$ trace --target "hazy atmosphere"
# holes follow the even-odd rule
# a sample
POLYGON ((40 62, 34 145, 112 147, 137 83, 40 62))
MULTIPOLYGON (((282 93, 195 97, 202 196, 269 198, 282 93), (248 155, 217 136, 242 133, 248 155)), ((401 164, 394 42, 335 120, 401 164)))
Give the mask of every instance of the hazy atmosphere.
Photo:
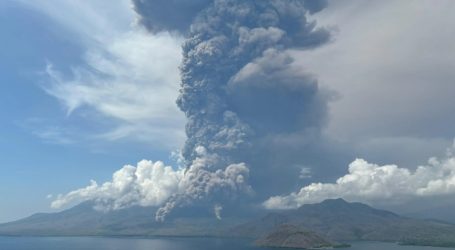
POLYGON ((325 0, 119 0, 115 1, 8 0, 0 2, 0 26, 2 31, 0 51, 0 113, 3 117, 0 127, 0 183, 0 223, 14 221, 38 212, 55 213, 88 201, 97 212, 116 213, 131 208, 146 207, 151 219, 163 223, 169 218, 203 216, 221 221, 225 218, 247 218, 253 214, 292 210, 305 205, 341 198, 349 202, 358 202, 404 215, 455 222, 455 143, 455 56, 455 1, 445 0, 391 1, 325 0))

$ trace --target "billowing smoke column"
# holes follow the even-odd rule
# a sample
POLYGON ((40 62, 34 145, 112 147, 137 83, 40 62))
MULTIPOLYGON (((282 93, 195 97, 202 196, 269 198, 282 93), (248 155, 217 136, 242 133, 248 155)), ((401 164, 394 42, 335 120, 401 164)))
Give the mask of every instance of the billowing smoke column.
POLYGON ((222 192, 243 190, 252 193, 245 179, 250 173, 253 180, 256 173, 272 171, 273 167, 261 166, 260 161, 254 160, 264 154, 269 144, 273 144, 278 135, 290 136, 303 134, 308 130, 320 128, 325 119, 328 99, 321 93, 315 80, 294 67, 292 58, 288 53, 288 49, 307 49, 316 47, 328 41, 330 37, 328 30, 315 28, 315 22, 308 21, 307 15, 317 12, 326 6, 326 1, 276 0, 133 0, 135 9, 139 15, 139 20, 152 32, 167 31, 180 33, 188 37, 183 45, 183 61, 181 67, 181 93, 177 103, 188 119, 186 130, 188 138, 183 150, 183 154, 187 168, 181 185, 185 187, 183 191, 173 195, 157 213, 157 219, 162 219, 175 207, 197 200, 209 199, 220 196, 222 192))

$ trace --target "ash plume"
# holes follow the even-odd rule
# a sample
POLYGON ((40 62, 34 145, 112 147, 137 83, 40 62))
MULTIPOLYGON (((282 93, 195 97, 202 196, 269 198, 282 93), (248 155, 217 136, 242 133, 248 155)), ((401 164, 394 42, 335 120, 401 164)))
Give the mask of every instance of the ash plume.
POLYGON ((327 42, 330 38, 330 33, 325 29, 316 27, 316 22, 308 20, 308 15, 320 11, 327 5, 327 1, 273 0, 204 0, 190 1, 176 0, 156 1, 134 0, 135 9, 139 16, 139 21, 152 32, 167 31, 180 33, 186 37, 183 47, 183 61, 181 65, 181 88, 177 104, 187 117, 186 132, 188 138, 182 151, 186 164, 185 185, 189 187, 185 192, 173 195, 158 211, 157 219, 161 220, 176 206, 180 206, 196 200, 203 200, 223 190, 250 190, 245 179, 251 172, 251 177, 258 172, 269 172, 271 167, 266 165, 259 166, 258 161, 251 159, 266 152, 267 145, 278 146, 273 141, 277 135, 302 135, 309 129, 318 130, 325 121, 327 105, 327 97, 320 91, 316 79, 293 66, 293 59, 288 50, 293 49, 311 49, 327 42), (212 182, 213 177, 218 181, 212 182))
POLYGON ((249 173, 270 172, 271 167, 252 159, 270 149, 267 145, 275 146, 280 145, 272 141, 279 135, 302 135, 309 129, 318 130, 326 120, 327 98, 320 90, 316 80, 310 75, 303 73, 293 65, 293 57, 288 53, 288 49, 310 49, 325 43, 330 39, 330 33, 325 29, 316 27, 316 22, 308 20, 308 15, 320 11, 327 5, 327 1, 273 0, 204 0, 191 1, 177 0, 170 1, 158 0, 154 1, 134 0, 135 9, 139 16, 140 22, 153 32, 165 31, 176 32, 187 37, 183 45, 183 61, 181 65, 181 88, 177 104, 187 117, 186 132, 188 138, 182 151, 185 160, 188 191, 174 195, 157 213, 157 219, 162 219, 175 207, 197 199, 205 199, 213 194, 208 185, 218 192, 226 188, 230 190, 249 189, 244 180, 249 173), (243 179, 240 183, 225 184, 223 180, 224 176, 219 178, 215 185, 210 184, 213 173, 229 171, 232 177, 243 179))
POLYGON ((186 131, 187 139, 182 150, 184 168, 174 169, 160 162, 140 161, 136 167, 128 165, 113 174, 112 180, 99 185, 94 181, 88 186, 57 197, 51 205, 58 208, 76 201, 93 200, 97 202, 97 209, 105 210, 120 209, 134 205, 161 207, 156 211, 156 219, 162 222, 173 209, 193 204, 213 206, 216 217, 221 220, 221 209, 230 207, 228 203, 235 200, 248 199, 254 203, 276 193, 286 191, 298 181, 302 170, 301 166, 312 165, 307 161, 309 156, 320 150, 320 133, 326 122, 329 95, 319 87, 316 79, 294 64, 293 50, 312 49, 330 41, 330 33, 325 29, 316 27, 316 21, 309 21, 308 16, 324 9, 328 1, 298 0, 132 0, 140 22, 151 32, 166 32, 187 38, 182 46, 183 60, 180 67, 181 85, 177 105, 187 118, 186 131))
POLYGON ((222 205, 240 198, 258 201, 278 192, 287 191, 294 187, 293 180, 298 181, 302 165, 312 165, 303 161, 315 151, 319 150, 320 132, 326 121, 329 95, 320 88, 315 77, 305 72, 294 63, 293 50, 313 49, 330 41, 330 32, 323 28, 318 28, 315 21, 310 21, 308 16, 321 10, 326 6, 327 1, 277 0, 132 0, 140 23, 153 33, 167 31, 187 38, 182 46, 183 60, 180 67, 181 75, 181 86, 177 104, 187 118, 186 131, 187 139, 182 151, 184 170, 163 171, 161 166, 135 167, 128 166, 115 175, 112 181, 99 186, 95 183, 85 188, 62 195, 53 204, 61 206, 71 201, 89 199, 102 201, 99 206, 110 208, 122 208, 132 204, 160 206, 155 215, 157 220, 162 221, 175 208, 197 203, 215 206, 215 214, 219 219, 222 205), (156 179, 164 180, 157 185, 152 182, 156 179), (154 192, 142 190, 153 186, 154 192), (168 189, 160 191, 161 187, 168 189))

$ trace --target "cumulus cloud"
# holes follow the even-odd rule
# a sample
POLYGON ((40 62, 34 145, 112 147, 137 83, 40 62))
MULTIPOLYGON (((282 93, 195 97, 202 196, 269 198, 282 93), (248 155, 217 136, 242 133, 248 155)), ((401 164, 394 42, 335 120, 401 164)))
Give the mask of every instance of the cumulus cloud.
POLYGON ((169 166, 165 166, 163 162, 155 162, 144 160, 139 162, 136 167, 127 165, 114 173, 111 181, 106 182, 100 185, 92 180, 89 186, 63 194, 58 195, 51 205, 54 208, 60 208, 66 205, 89 200, 95 201, 96 209, 107 211, 121 209, 135 205, 155 207, 161 207, 157 210, 156 219, 160 221, 164 220, 166 215, 176 206, 182 206, 198 200, 203 200, 215 195, 225 195, 230 193, 234 194, 238 192, 251 192, 251 188, 247 184, 249 169, 243 164, 232 164, 223 169, 212 171, 207 170, 207 166, 212 165, 216 157, 207 155, 205 149, 199 148, 198 156, 190 167, 186 169, 181 168, 176 170, 169 166))
POLYGON ((136 167, 127 165, 114 173, 111 181, 99 185, 95 181, 91 181, 90 186, 72 191, 64 195, 60 195, 50 204, 54 208, 59 208, 68 204, 88 200, 93 200, 97 202, 97 208, 104 210, 119 209, 134 205, 149 206, 158 206, 162 204, 172 195, 178 192, 180 183, 183 178, 184 170, 180 169, 176 170, 169 166, 165 166, 163 162, 155 162, 144 160, 138 163, 136 167))
POLYGON ((379 165, 368 162, 362 159, 357 159, 349 165, 348 174, 341 177, 334 183, 313 183, 300 189, 300 191, 283 196, 273 196, 263 203, 266 208, 273 209, 285 209, 296 208, 304 204, 315 203, 328 199, 341 197, 352 201, 369 202, 385 202, 390 203, 400 201, 400 202, 419 197, 434 196, 451 194, 455 194, 455 157, 453 154, 455 148, 453 146, 444 157, 439 159, 434 157, 429 159, 427 165, 418 166, 414 171, 407 168, 401 168, 396 165, 379 165))

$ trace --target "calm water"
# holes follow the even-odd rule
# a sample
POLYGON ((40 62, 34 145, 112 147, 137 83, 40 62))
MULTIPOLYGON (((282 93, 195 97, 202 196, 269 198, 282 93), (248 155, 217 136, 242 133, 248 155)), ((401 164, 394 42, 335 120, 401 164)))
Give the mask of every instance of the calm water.
MULTIPOLYGON (((85 237, 0 237, 0 250, 211 250, 215 249, 226 250, 259 250, 263 248, 251 247, 248 241, 234 240, 207 238, 155 238, 151 239, 121 238, 107 238, 85 237)), ((354 243, 352 247, 347 249, 356 250, 442 250, 451 248, 439 248, 406 246, 398 246, 394 244, 386 243, 363 242, 359 243, 354 243)))

